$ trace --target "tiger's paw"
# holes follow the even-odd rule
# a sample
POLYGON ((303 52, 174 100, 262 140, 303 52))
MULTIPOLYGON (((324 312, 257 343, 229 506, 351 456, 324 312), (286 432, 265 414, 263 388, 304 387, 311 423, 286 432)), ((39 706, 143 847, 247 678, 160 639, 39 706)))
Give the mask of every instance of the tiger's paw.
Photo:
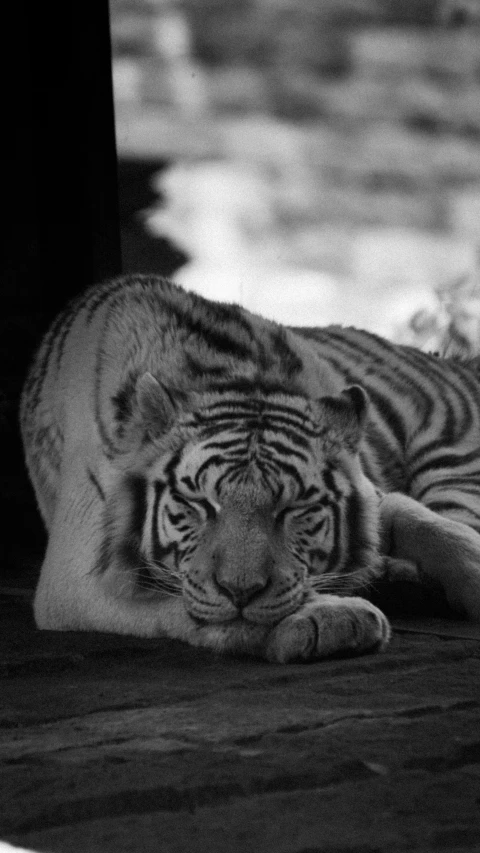
POLYGON ((269 637, 266 649, 266 657, 270 662, 285 663, 296 660, 312 660, 324 658, 338 652, 358 654, 369 651, 381 651, 387 644, 392 634, 388 620, 380 610, 368 601, 359 597, 340 597, 332 595, 320 595, 283 620, 274 629, 269 637))

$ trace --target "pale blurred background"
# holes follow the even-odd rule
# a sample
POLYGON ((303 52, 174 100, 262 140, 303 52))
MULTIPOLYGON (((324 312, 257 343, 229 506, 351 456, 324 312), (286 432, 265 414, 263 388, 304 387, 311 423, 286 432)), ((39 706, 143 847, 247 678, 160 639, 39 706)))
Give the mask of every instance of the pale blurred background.
POLYGON ((480 339, 480 284, 478 273, 480 202, 480 0, 216 0, 111 0, 113 68, 120 175, 133 175, 137 166, 151 190, 139 211, 132 207, 124 243, 124 266, 155 270, 154 244, 170 247, 170 269, 175 280, 210 298, 236 302, 289 325, 351 324, 430 350, 464 353, 477 352, 480 339))

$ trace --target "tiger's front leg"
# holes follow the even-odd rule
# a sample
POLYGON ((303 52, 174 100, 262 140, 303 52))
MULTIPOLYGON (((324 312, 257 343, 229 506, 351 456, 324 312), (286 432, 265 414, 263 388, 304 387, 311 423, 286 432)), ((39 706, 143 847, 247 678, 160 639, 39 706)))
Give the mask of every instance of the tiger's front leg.
POLYGON ((65 459, 54 512, 49 529, 49 541, 35 595, 34 612, 37 626, 42 629, 59 630, 101 631, 145 637, 170 636, 190 641, 195 634, 195 627, 185 610, 181 597, 164 599, 160 596, 136 596, 131 573, 118 557, 105 560, 105 565, 101 565, 101 556, 105 551, 105 525, 104 516, 106 496, 94 481, 85 464, 89 449, 75 448, 75 452, 65 459))
POLYGON ((370 651, 382 650, 387 644, 390 638, 391 632, 388 620, 378 608, 363 598, 357 597, 343 597, 327 594, 315 594, 313 598, 301 607, 298 611, 282 620, 273 630, 268 639, 266 650, 266 658, 273 662, 284 663, 295 660, 313 660, 327 657, 335 653, 359 654, 370 651))
POLYGON ((435 584, 442 588, 451 607, 461 615, 480 622, 480 535, 470 527, 463 523, 437 513, 410 497, 400 493, 388 493, 381 498, 380 513, 382 537, 382 550, 393 558, 410 561, 417 567, 420 580, 427 585, 435 584))

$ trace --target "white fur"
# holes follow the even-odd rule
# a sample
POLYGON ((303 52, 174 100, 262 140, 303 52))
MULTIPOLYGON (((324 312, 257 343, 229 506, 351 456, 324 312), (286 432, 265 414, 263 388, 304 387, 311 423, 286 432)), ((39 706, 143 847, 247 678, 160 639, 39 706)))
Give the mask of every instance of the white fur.
MULTIPOLYGON (((283 663, 296 658, 321 657, 338 651, 359 652, 385 647, 391 633, 383 613, 362 598, 325 594, 328 590, 306 591, 303 599, 296 589, 294 605, 279 608, 277 624, 241 621, 201 624, 189 615, 184 596, 169 596, 135 588, 131 573, 113 548, 108 565, 97 569, 105 540, 105 524, 110 523, 116 540, 121 536, 129 511, 122 495, 122 484, 129 471, 145 475, 172 446, 152 429, 156 416, 166 425, 176 416, 171 404, 159 391, 155 377, 164 376, 174 387, 182 387, 183 351, 187 348, 213 366, 230 357, 208 348, 207 340, 194 341, 175 325, 167 311, 155 313, 154 299, 140 288, 132 287, 116 314, 108 298, 88 317, 89 299, 76 313, 65 337, 47 338, 39 353, 22 400, 22 427, 27 463, 49 539, 33 606, 38 627, 57 630, 91 630, 150 637, 164 635, 221 651, 247 652, 283 663), (137 408, 122 434, 115 420, 112 401, 129 375, 143 375, 137 386, 137 408), (44 377, 41 360, 49 352, 48 368, 44 377), (141 444, 146 431, 150 433, 150 445, 141 444)), ((418 568, 421 577, 441 584, 452 606, 480 622, 480 536, 464 524, 438 515, 404 494, 384 494, 380 505, 383 552, 418 568)), ((344 386, 329 364, 312 353, 307 342, 287 331, 288 344, 304 364, 301 379, 306 397, 314 403, 319 390, 335 396, 344 386)), ((343 475, 362 496, 373 553, 378 545, 377 497, 354 452, 343 450, 343 475)), ((356 425, 335 424, 335 415, 330 414, 333 445, 356 442, 356 425)), ((167 292, 173 306, 201 314, 201 310, 187 293, 167 292)), ((227 366, 247 378, 256 375, 253 361, 231 358, 227 366)), ((245 315, 258 334, 272 327, 264 320, 245 315)), ((255 581, 255 566, 250 565, 244 574, 250 584, 255 581)), ((282 578, 269 594, 280 595, 282 578)), ((248 539, 248 529, 239 534, 239 542, 248 539)), ((192 572, 195 583, 205 580, 192 572)))

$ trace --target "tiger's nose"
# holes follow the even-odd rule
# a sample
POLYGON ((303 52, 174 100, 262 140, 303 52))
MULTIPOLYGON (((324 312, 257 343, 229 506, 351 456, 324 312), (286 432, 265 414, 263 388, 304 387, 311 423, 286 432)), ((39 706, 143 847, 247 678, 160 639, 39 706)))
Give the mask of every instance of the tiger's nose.
POLYGON ((269 579, 263 580, 259 580, 248 586, 241 585, 232 580, 217 576, 214 578, 217 586, 223 595, 227 596, 231 600, 235 606, 242 608, 246 606, 254 597, 265 589, 269 583, 269 579))

